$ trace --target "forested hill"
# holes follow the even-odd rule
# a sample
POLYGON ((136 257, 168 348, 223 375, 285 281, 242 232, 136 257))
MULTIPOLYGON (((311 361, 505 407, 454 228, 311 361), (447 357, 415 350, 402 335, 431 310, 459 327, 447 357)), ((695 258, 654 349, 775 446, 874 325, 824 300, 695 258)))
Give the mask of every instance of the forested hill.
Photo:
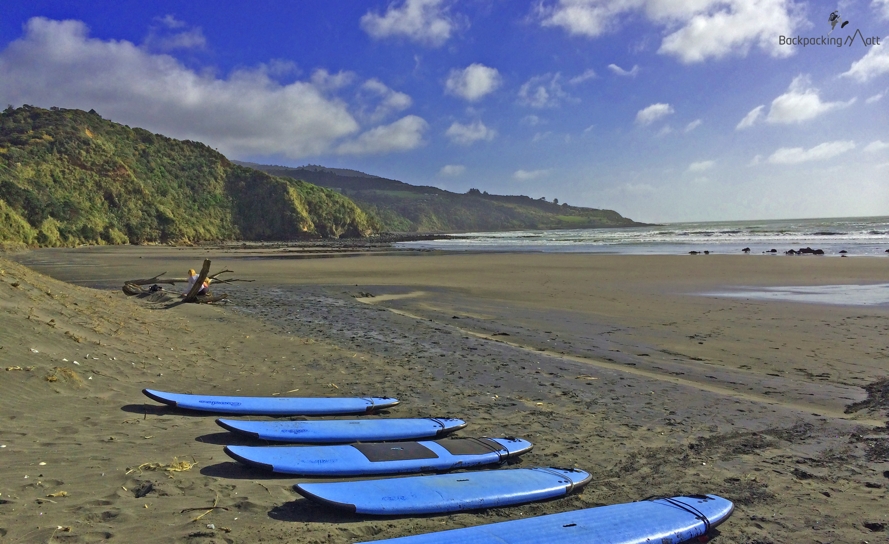
POLYGON ((454 193, 430 186, 417 186, 352 170, 327 168, 313 165, 294 168, 238 162, 243 165, 277 176, 303 180, 327 188, 334 189, 350 198, 363 209, 379 218, 385 230, 396 232, 446 232, 493 231, 527 229, 624 227, 642 225, 613 211, 571 206, 525 196, 507 196, 493 195, 474 189, 465 194, 454 193))
POLYGON ((49 110, 27 106, 15 109, 11 107, 0 113, 0 243, 48 246, 166 242, 188 242, 230 240, 287 240, 322 237, 363 236, 378 230, 380 224, 339 192, 289 178, 281 178, 237 165, 202 143, 176 140, 105 120, 97 112, 54 108, 49 110))

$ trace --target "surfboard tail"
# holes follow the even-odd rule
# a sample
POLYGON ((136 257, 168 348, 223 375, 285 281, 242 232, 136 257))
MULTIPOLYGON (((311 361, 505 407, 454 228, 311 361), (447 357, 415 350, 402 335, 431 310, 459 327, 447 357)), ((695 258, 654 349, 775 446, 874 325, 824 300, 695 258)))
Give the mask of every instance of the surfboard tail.
POLYGON ((156 392, 150 389, 145 388, 141 392, 149 398, 163 404, 170 406, 177 407, 177 403, 170 399, 164 397, 160 395, 156 392))
POLYGON ((234 451, 231 446, 225 446, 224 451, 229 457, 246 465, 262 469, 267 471, 274 472, 274 468, 273 465, 256 461, 242 456, 234 451))
POLYGON ((354 514, 357 513, 357 506, 353 504, 335 501, 329 499, 312 493, 302 488, 300 484, 294 484, 293 489, 300 495, 310 500, 341 510, 354 514))
POLYGON ((245 430, 233 425, 229 420, 219 418, 214 421, 219 425, 219 426, 229 431, 243 436, 247 436, 254 439, 260 439, 259 433, 245 430))

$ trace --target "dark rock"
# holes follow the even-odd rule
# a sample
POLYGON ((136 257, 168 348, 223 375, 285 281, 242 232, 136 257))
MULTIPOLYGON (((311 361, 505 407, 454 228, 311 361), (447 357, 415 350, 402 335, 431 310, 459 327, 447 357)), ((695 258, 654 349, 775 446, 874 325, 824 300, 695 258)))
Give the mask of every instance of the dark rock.
POLYGON ((749 254, 750 250, 751 251, 749 247, 746 247, 741 250, 741 251, 746 254, 749 254))
POLYGON ((689 251, 689 254, 692 255, 697 255, 700 253, 696 251, 689 251))
POLYGON ((154 490, 154 486, 152 482, 143 482, 139 487, 133 490, 134 496, 136 498, 141 498, 147 495, 154 490))

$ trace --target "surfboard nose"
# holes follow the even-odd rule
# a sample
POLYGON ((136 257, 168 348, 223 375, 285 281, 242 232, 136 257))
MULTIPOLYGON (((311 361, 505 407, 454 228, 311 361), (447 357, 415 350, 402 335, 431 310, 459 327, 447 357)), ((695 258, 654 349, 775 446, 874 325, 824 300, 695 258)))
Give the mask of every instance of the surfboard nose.
POLYGON ((533 444, 526 440, 514 437, 507 437, 505 438, 492 438, 492 440, 500 445, 503 449, 507 451, 507 454, 504 459, 524 454, 533 448, 533 444))

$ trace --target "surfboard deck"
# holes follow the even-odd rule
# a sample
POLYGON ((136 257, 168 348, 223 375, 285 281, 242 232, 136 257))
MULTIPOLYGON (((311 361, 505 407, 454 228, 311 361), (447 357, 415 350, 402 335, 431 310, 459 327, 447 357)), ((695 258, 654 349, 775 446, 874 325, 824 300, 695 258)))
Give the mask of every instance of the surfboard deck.
POLYGON ((143 389, 143 394, 158 402, 179 408, 209 412, 248 415, 292 416, 299 415, 334 415, 368 413, 378 409, 388 408, 399 403, 398 399, 388 398, 376 398, 298 397, 251 397, 198 395, 173 393, 147 389, 143 389))
POLYGON ((495 470, 357 481, 294 484, 294 489, 301 495, 311 500, 358 514, 385 515, 430 514, 513 505, 565 496, 580 489, 590 481, 591 475, 583 470, 543 467, 495 470))
POLYGON ((529 451, 532 447, 531 443, 519 438, 452 438, 430 441, 356 443, 347 445, 307 446, 225 446, 225 452, 232 458, 243 463, 279 473, 313 476, 356 476, 365 475, 447 471, 466 467, 497 463, 529 451))
POLYGON ((257 439, 283 442, 324 444, 408 440, 438 437, 466 426, 466 421, 453 418, 436 418, 396 419, 366 419, 303 421, 253 421, 222 419, 217 419, 216 423, 225 429, 257 439))
POLYGON ((425 534, 375 541, 375 543, 404 544, 537 544, 543 542, 556 542, 560 544, 641 544, 645 543, 676 544, 704 535, 731 515, 733 508, 731 501, 715 495, 690 495, 607 506, 425 534))

